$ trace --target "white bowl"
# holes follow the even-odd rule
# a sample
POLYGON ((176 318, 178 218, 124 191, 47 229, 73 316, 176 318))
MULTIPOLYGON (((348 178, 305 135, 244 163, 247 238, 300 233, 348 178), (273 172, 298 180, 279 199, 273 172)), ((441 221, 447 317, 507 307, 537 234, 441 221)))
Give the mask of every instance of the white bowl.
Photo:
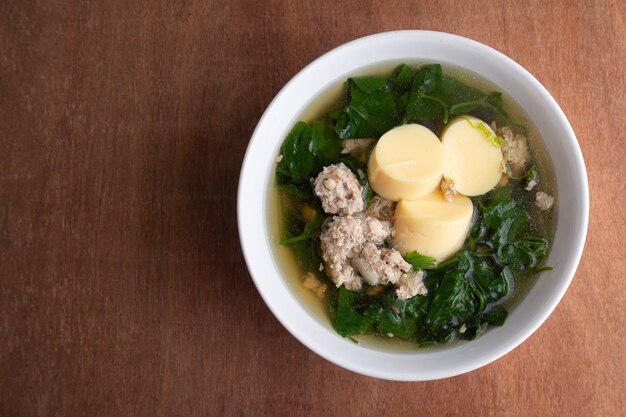
POLYGON ((358 39, 343 45, 323 55, 298 73, 276 96, 258 123, 248 147, 241 170, 238 193, 238 221, 240 238, 246 262, 260 294, 277 319, 299 340, 310 349, 333 363, 358 373, 385 379, 414 381, 439 379, 471 371, 498 359, 527 339, 547 318, 561 300, 573 277, 582 253, 587 229, 589 204, 587 176, 581 151, 572 128, 563 112, 551 95, 529 72, 505 55, 476 41, 450 34, 426 31, 398 31, 378 34, 358 39), (271 178, 280 145, 300 115, 320 93, 364 68, 387 62, 417 61, 454 65, 481 75, 517 101, 540 132, 552 160, 558 191, 556 232, 547 264, 553 266, 554 270, 543 273, 511 311, 504 326, 490 328, 483 336, 473 341, 454 343, 441 348, 410 351, 387 350, 354 343, 338 335, 328 323, 315 317, 302 303, 283 276, 274 253, 275 242, 270 241, 268 205, 268 187, 272 187, 271 178))

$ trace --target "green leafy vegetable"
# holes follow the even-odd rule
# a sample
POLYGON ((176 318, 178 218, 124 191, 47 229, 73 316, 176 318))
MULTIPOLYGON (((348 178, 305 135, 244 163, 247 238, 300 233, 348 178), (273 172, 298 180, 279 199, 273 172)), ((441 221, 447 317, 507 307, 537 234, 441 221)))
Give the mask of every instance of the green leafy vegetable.
POLYGON ((415 251, 412 252, 408 253, 404 256, 405 260, 410 263, 415 270, 424 269, 428 270, 429 269, 436 269, 436 261, 434 258, 422 255, 415 251))
POLYGON ((507 265, 514 270, 524 270, 534 268, 537 264, 540 258, 546 255, 548 251, 548 243, 546 239, 538 237, 529 237, 517 241, 511 244, 501 246, 498 250, 498 256, 502 264, 507 265))
POLYGON ((416 121, 430 119, 442 119, 444 124, 448 122, 449 107, 443 94, 443 75, 441 67, 438 63, 426 67, 421 70, 413 77, 404 116, 404 120, 411 121, 416 121))
POLYGON ((528 214, 512 197, 512 187, 506 187, 494 191, 491 198, 483 208, 484 224, 493 230, 491 235, 495 243, 500 246, 507 244, 522 232, 526 230, 528 226, 528 214))
POLYGON ((389 79, 381 77, 360 77, 348 79, 348 87, 350 95, 350 102, 338 119, 336 126, 337 135, 341 138, 365 138, 378 137, 398 124, 399 120, 396 98, 392 89, 392 84, 389 79))
POLYGON ((278 184, 284 186, 293 185, 285 188, 288 192, 297 197, 305 197, 310 195, 310 186, 311 178, 317 175, 324 166, 334 163, 339 160, 342 147, 341 140, 336 137, 333 129, 322 121, 316 121, 310 125, 304 122, 298 122, 286 138, 281 148, 283 158, 277 165, 276 171, 278 184))
POLYGON ((294 243, 319 237, 321 230, 322 225, 326 217, 317 210, 315 217, 310 221, 306 223, 303 232, 300 234, 291 238, 283 239, 280 242, 281 245, 291 245, 294 243))
POLYGON ((277 184, 278 188, 298 200, 304 201, 313 199, 314 197, 313 191, 310 183, 306 183, 298 185, 291 183, 285 183, 281 184, 277 184))
POLYGON ((384 294, 381 299, 382 310, 375 324, 375 328, 377 333, 382 335, 391 336, 407 339, 413 338, 418 329, 419 324, 425 315, 430 301, 428 297, 422 296, 416 296, 407 300, 401 300, 396 297, 393 289, 384 294))
POLYGON ((334 320, 334 327, 339 334, 345 337, 365 333, 372 325, 379 315, 382 309, 379 305, 373 303, 365 306, 359 305, 360 298, 359 293, 347 290, 343 285, 338 292, 338 299, 336 312, 334 320))
POLYGON ((481 314, 466 323, 465 324, 465 332, 459 332, 459 338, 465 340, 472 340, 482 335, 490 324, 499 326, 503 325, 508 314, 506 310, 500 307, 495 307, 487 313, 481 314))
POLYGON ((402 64, 394 71, 394 75, 391 80, 394 87, 394 91, 401 94, 408 90, 410 87, 413 79, 418 72, 406 64, 402 64))
POLYGON ((442 281, 433 299, 428 311, 426 322, 431 328, 442 328, 449 325, 459 325, 471 318, 474 313, 475 307, 472 295, 472 289, 468 280, 465 278, 464 273, 458 270, 452 270, 445 273, 442 281))

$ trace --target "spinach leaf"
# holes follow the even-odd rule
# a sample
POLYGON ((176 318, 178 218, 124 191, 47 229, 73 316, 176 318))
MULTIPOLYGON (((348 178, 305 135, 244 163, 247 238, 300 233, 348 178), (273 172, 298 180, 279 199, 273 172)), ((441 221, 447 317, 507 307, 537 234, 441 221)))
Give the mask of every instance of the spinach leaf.
POLYGON ((322 262, 321 243, 319 237, 315 237, 310 239, 295 242, 289 245, 293 250, 297 261, 302 267, 303 269, 314 273, 319 276, 324 274, 319 274, 319 267, 322 262))
POLYGON ((433 64, 424 67, 417 73, 413 81, 412 89, 419 87, 425 94, 439 94, 442 92, 443 74, 442 69, 440 64, 433 64))
POLYGON ((469 102, 482 99, 486 94, 482 91, 476 88, 472 87, 457 79, 452 77, 444 76, 442 82, 442 88, 444 96, 451 108, 459 104, 460 103, 469 102))
POLYGON ((423 269, 427 270, 436 268, 436 262, 435 258, 430 257, 420 254, 414 250, 413 252, 407 253, 404 257, 405 260, 410 263, 415 270, 423 269))
POLYGON ((493 229, 492 236, 494 242, 499 246, 506 245, 527 228, 528 224, 528 214, 512 197, 512 187, 505 187, 494 191, 492 196, 488 202, 483 207, 483 219, 486 226, 493 229))
POLYGON ((362 312, 359 312, 359 300, 360 296, 358 292, 351 291, 342 286, 339 288, 337 306, 333 324, 336 331, 342 336, 347 337, 354 335, 366 333, 379 316, 382 310, 378 304, 373 303, 365 306, 365 308, 361 307, 362 312))
POLYGON ((443 93, 443 74, 440 64, 428 65, 422 69, 413 77, 410 90, 408 94, 406 107, 403 119, 405 121, 415 121, 441 119, 444 124, 447 123, 449 114, 448 105, 443 93))
POLYGON ((314 218, 310 221, 305 224, 303 232, 299 235, 281 240, 279 244, 288 246, 300 241, 312 239, 320 236, 322 225, 326 217, 318 210, 316 210, 316 214, 314 218))
POLYGON ((472 288, 465 276, 471 268, 472 261, 467 253, 463 253, 457 268, 445 272, 441 283, 429 307, 426 319, 426 323, 433 328, 442 328, 449 325, 455 326, 466 321, 471 318, 475 311, 474 298, 472 288))
POLYGON ((496 307, 488 312, 476 316, 466 323, 465 324, 466 328, 464 333, 459 332, 458 337, 463 340, 472 340, 482 335, 486 330, 490 324, 501 326, 503 325, 508 314, 506 310, 501 307, 496 307))
POLYGON ((410 87, 411 83, 413 79, 418 72, 406 64, 402 64, 394 71, 394 75, 391 80, 395 91, 400 94, 406 92, 410 87))
POLYGON ((414 318, 410 317, 403 312, 403 316, 391 310, 384 310, 380 315, 376 327, 379 334, 388 336, 392 335, 400 338, 409 339, 417 331, 417 324, 414 318))
POLYGON ((357 77, 348 79, 348 88, 350 96, 350 102, 338 119, 336 126, 336 133, 341 138, 362 138, 379 137, 399 123, 399 117, 396 98, 393 92, 390 80, 383 77, 357 77))
POLYGON ((530 237, 518 240, 511 244, 501 246, 498 250, 498 256, 502 264, 508 266, 514 270, 524 270, 533 268, 537 265, 540 258, 548 254, 548 243, 546 239, 539 237, 530 237))
POLYGON ((481 107, 486 107, 492 109, 492 110, 508 117, 508 115, 504 109, 502 99, 501 93, 497 92, 493 92, 488 95, 484 94, 479 98, 473 100, 458 102, 450 107, 450 114, 451 116, 469 113, 481 107))
POLYGON ((314 164, 313 155, 311 151, 311 129, 309 125, 303 122, 298 122, 287 136, 281 147, 283 158, 277 165, 277 173, 289 177, 293 183, 301 184, 309 180, 311 171, 314 164))
POLYGON ((527 135, 528 131, 527 127, 519 123, 512 119, 505 109, 501 92, 494 92, 487 94, 467 86, 459 86, 463 83, 458 82, 450 82, 447 86, 448 88, 446 92, 451 101, 450 112, 450 116, 452 116, 471 113, 482 119, 487 119, 494 120, 499 124, 503 124, 508 125, 522 131, 527 135), (456 90, 462 90, 461 94, 456 90))
POLYGON ((508 315, 508 311, 501 307, 495 307, 487 313, 483 314, 480 318, 486 322, 490 324, 499 325, 503 325, 508 315))
POLYGON ((367 164, 358 158, 354 156, 346 156, 340 160, 354 173, 357 178, 360 178, 359 171, 364 174, 367 172, 367 164))
POLYGON ((314 171, 311 176, 317 175, 325 166, 330 165, 337 162, 341 155, 342 145, 342 140, 337 137, 333 128, 322 120, 311 123, 312 134, 311 139, 312 143, 311 147, 311 151, 315 160, 314 171))
POLYGON ((430 300, 427 296, 418 295, 407 300, 401 300, 396 297, 394 293, 395 289, 391 289, 384 294, 381 299, 382 310, 375 325, 377 332, 382 335, 390 335, 410 340, 418 328, 418 322, 423 319, 427 311, 430 300))
POLYGON ((466 328, 465 332, 458 334, 459 339, 466 340, 473 340, 483 335, 488 327, 488 322, 480 320, 480 318, 477 318, 465 324, 466 328))
MULTIPOLYGON (((289 194, 297 200, 306 201, 314 199, 314 193, 310 182, 305 183, 297 185, 292 183, 280 183, 281 179, 277 178, 277 185, 279 189, 289 194)), ((284 181, 284 179, 281 180, 284 181)))
MULTIPOLYGON (((289 243, 289 247, 293 250, 297 261, 305 271, 319 272, 319 266, 322 262, 321 243, 318 234, 309 239, 302 239, 289 243)), ((307 226, 300 213, 300 211, 290 207, 285 213, 283 225, 283 234, 287 240, 304 234, 307 226)), ((318 207, 315 211, 319 214, 315 217, 319 216, 320 210, 318 207)), ((310 231, 312 226, 308 226, 310 231)))
POLYGON ((324 166, 334 163, 339 159, 342 147, 340 139, 336 137, 333 129, 323 121, 316 121, 310 125, 304 122, 298 122, 287 136, 281 148, 283 158, 276 166, 277 183, 286 191, 302 200, 313 193, 310 187, 311 178, 317 175, 324 166))
POLYGON ((481 306, 477 309, 480 312, 490 308, 497 304, 501 304, 510 298, 514 289, 514 278, 511 271, 507 268, 504 268, 501 273, 497 274, 491 266, 485 262, 475 265, 472 276, 476 291, 480 292, 481 300, 481 306))

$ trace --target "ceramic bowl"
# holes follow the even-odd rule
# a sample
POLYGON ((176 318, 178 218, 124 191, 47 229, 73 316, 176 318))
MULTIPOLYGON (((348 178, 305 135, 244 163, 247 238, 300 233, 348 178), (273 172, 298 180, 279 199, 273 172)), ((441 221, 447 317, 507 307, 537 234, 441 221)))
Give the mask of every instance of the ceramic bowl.
POLYGON ((582 253, 587 229, 589 204, 587 176, 581 151, 574 132, 562 110, 551 95, 527 70, 505 55, 481 43, 451 34, 426 31, 398 31, 377 34, 358 39, 338 47, 312 62, 288 82, 270 104, 260 120, 251 138, 241 169, 238 193, 238 222, 241 245, 249 271, 260 294, 269 308, 286 329, 311 350, 335 364, 358 373, 389 380, 431 380, 462 374, 491 363, 509 352, 529 337, 550 315, 564 295, 574 275, 582 253), (470 342, 458 342, 432 349, 400 350, 382 345, 356 344, 338 335, 327 320, 318 317, 304 305, 283 273, 275 253, 276 242, 270 231, 268 192, 272 182, 275 159, 284 138, 305 110, 329 88, 366 68, 404 62, 434 62, 459 67, 480 75, 516 101, 542 136, 552 161, 558 193, 555 234, 551 251, 546 263, 554 267, 552 271, 543 272, 511 310, 506 322, 502 327, 491 327, 482 337, 470 342))

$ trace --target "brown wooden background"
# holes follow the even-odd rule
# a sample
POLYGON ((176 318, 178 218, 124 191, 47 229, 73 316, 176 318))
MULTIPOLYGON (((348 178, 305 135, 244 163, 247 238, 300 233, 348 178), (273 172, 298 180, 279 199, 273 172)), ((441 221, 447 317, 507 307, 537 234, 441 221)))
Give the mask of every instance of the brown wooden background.
POLYGON ((626 405, 624 208, 626 82, 626 3, 618 1, 373 1, 126 1, 1 1, 0 16, 0 416, 179 416, 275 416, 282 415, 429 416, 622 416, 626 405), (573 124, 586 158, 591 188, 591 218, 586 250, 579 271, 562 303, 541 329, 518 349, 487 367, 460 377, 427 383, 393 383, 360 376, 334 366, 301 346, 273 317, 260 298, 246 270, 238 242, 235 211, 238 174, 247 142, 265 107, 284 84, 312 59, 340 44, 363 35, 394 29, 433 29, 465 35, 499 49, 526 67, 551 91, 573 124))

